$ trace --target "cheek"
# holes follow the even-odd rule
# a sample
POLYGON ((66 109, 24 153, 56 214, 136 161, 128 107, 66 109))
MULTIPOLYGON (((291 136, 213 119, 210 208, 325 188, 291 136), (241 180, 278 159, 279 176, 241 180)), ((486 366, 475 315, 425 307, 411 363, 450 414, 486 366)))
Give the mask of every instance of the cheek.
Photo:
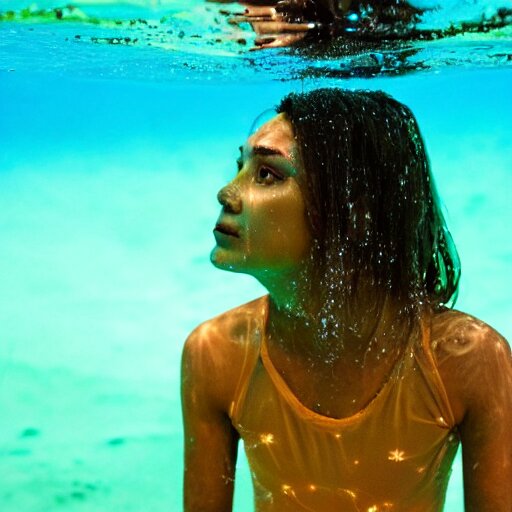
POLYGON ((249 220, 250 232, 249 240, 251 253, 258 253, 271 258, 298 260, 304 257, 308 251, 311 243, 311 234, 306 217, 305 206, 300 193, 293 193, 283 188, 262 197, 256 195, 250 198, 251 204, 249 210, 252 214, 249 220))

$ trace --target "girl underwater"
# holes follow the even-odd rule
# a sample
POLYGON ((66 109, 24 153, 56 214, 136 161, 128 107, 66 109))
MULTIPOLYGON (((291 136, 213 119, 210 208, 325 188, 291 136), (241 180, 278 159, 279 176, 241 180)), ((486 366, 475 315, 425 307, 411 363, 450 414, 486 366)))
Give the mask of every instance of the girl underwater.
POLYGON ((217 268, 253 275, 270 293, 201 324, 186 340, 182 364, 182 398, 185 434, 184 504, 187 512, 231 511, 238 441, 243 440, 253 479, 256 512, 442 511, 453 458, 462 442, 465 503, 467 512, 510 512, 512 508, 512 368, 510 350, 504 338, 480 320, 451 308, 456 298, 460 272, 458 255, 440 209, 424 145, 417 123, 409 109, 383 92, 321 89, 302 94, 290 94, 283 99, 274 117, 253 132, 241 149, 237 176, 217 194, 222 209, 214 231, 216 242, 210 259, 217 268))

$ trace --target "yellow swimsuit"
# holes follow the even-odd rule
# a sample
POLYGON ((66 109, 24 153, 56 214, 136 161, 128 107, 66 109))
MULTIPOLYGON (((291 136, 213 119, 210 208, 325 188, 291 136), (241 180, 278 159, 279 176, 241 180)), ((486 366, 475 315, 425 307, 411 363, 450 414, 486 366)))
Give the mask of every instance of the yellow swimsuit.
MULTIPOLYGON (((451 466, 459 441, 452 412, 431 351, 429 325, 424 325, 409 337, 406 351, 375 398, 362 410, 351 417, 336 419, 321 415, 305 407, 291 391, 271 362, 263 335, 246 341, 244 362, 236 395, 230 411, 231 421, 243 440, 251 469, 255 493, 256 512, 357 512, 397 511, 410 512, 437 512, 442 510, 451 466)), ((264 319, 259 332, 264 332, 264 319)))

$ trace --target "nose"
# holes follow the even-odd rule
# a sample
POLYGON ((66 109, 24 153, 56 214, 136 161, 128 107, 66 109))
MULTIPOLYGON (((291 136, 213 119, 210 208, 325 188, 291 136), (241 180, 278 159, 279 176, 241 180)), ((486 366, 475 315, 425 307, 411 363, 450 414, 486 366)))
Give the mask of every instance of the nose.
POLYGON ((240 196, 240 192, 239 187, 231 183, 224 187, 218 192, 217 196, 218 202, 222 205, 225 212, 236 214, 241 213, 242 209, 242 204, 240 196))

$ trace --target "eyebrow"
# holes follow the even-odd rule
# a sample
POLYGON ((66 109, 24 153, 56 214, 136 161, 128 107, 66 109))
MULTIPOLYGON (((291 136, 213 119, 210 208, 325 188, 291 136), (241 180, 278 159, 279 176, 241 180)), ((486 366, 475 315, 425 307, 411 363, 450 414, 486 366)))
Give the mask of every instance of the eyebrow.
MULTIPOLYGON (((252 153, 256 155, 263 156, 277 156, 289 159, 289 156, 277 149, 270 147, 257 145, 252 148, 252 153)), ((240 146, 239 149, 242 154, 243 152, 243 146, 240 146)))

